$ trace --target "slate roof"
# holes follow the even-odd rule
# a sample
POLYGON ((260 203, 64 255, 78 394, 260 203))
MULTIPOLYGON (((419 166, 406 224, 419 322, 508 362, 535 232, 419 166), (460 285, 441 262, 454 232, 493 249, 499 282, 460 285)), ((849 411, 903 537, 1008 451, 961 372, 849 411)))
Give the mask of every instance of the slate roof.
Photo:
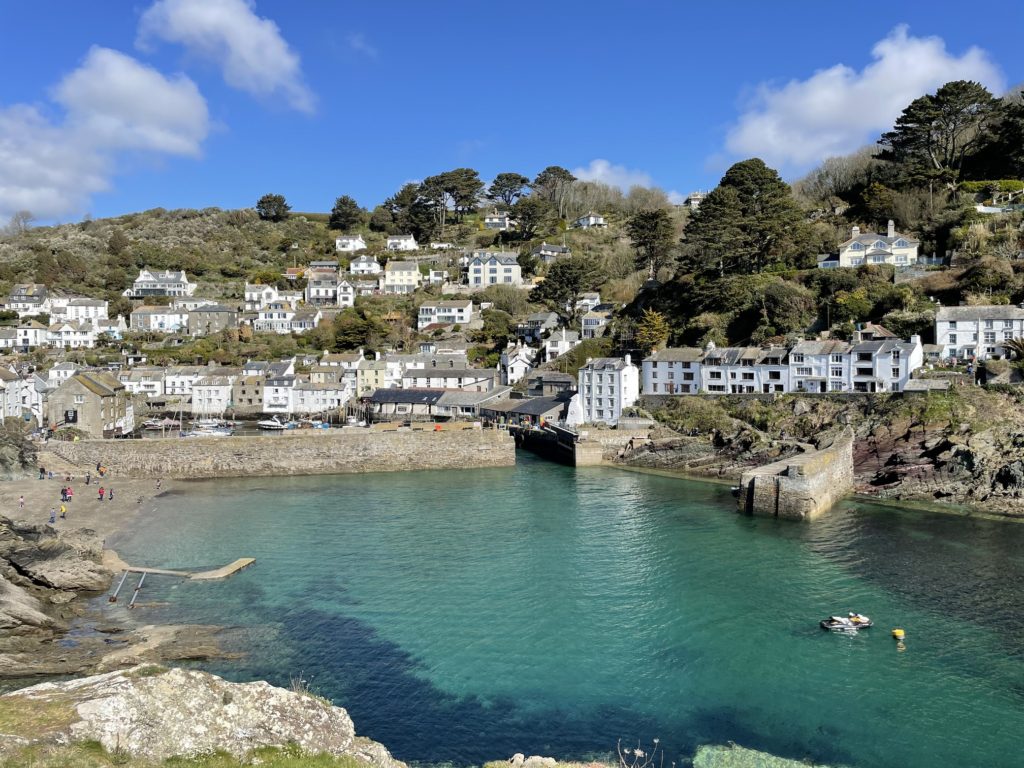
POLYGON ((1002 320, 1024 319, 1024 308, 1012 305, 976 305, 971 306, 941 307, 936 311, 936 321, 953 321, 1002 320))
POLYGON ((377 389, 369 398, 370 402, 380 404, 406 404, 435 405, 446 391, 442 389, 377 389))

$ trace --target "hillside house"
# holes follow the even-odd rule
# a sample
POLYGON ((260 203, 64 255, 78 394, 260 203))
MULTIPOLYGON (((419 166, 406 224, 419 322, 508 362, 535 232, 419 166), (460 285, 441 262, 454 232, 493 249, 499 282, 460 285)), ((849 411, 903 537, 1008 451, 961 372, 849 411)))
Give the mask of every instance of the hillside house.
POLYGON ((567 353, 580 344, 580 337, 578 332, 562 328, 553 332, 545 339, 543 347, 546 361, 551 361, 558 357, 567 353))
POLYGON ((268 332, 280 334, 289 334, 292 330, 292 320, 297 312, 290 302, 274 301, 269 303, 258 311, 257 316, 253 323, 253 330, 257 332, 268 332))
POLYGON ((499 364, 500 384, 505 385, 513 385, 525 377, 533 370, 539 357, 539 349, 524 346, 521 341, 514 344, 510 343, 501 353, 499 364))
POLYGON ((590 339, 597 338, 603 335, 607 326, 611 319, 612 313, 604 311, 591 310, 583 315, 581 322, 582 334, 583 339, 590 339))
POLYGON ((35 283, 15 284, 11 290, 5 303, 5 309, 18 312, 19 318, 51 312, 51 307, 48 289, 45 285, 35 283))
POLYGON ((307 273, 307 283, 304 293, 304 299, 307 304, 318 306, 338 306, 338 293, 339 275, 337 270, 311 268, 307 273))
POLYGON ((245 310, 251 312, 257 311, 268 304, 279 299, 278 289, 273 285, 252 284, 246 283, 244 287, 244 292, 245 310))
POLYGON ((655 351, 641 362, 641 391, 645 395, 680 394, 695 394, 700 391, 701 384, 700 371, 700 362, 704 352, 699 348, 669 348, 655 351))
POLYGON ((573 227, 582 229, 597 228, 606 228, 607 224, 604 216, 593 212, 589 212, 579 217, 573 223, 573 227))
POLYGON ((1024 338, 1024 307, 1008 305, 977 305, 973 306, 941 307, 937 310, 935 322, 935 341, 941 348, 941 357, 963 360, 1001 358, 1008 356, 1002 344, 1016 338, 1024 338))
POLYGON ((187 325, 188 333, 194 337, 206 336, 238 327, 238 311, 231 307, 217 304, 206 304, 187 312, 187 325))
POLYGON ((489 230, 506 231, 511 229, 516 226, 516 223, 507 211, 500 211, 493 209, 490 213, 486 214, 483 219, 484 227, 489 230))
POLYGON ((422 282, 422 275, 416 263, 405 261, 388 261, 380 280, 380 290, 386 294, 406 294, 415 292, 422 282))
POLYGON ((542 244, 532 249, 531 254, 534 258, 545 264, 549 264, 557 260, 571 256, 572 252, 570 246, 562 245, 563 246, 548 244, 542 241, 542 244))
POLYGON ((402 235, 392 235, 387 237, 386 248, 389 251, 415 251, 420 249, 415 238, 412 234, 404 234, 402 235))
POLYGON ((108 319, 108 313, 109 303, 105 300, 86 298, 71 298, 66 303, 62 302, 59 311, 57 305, 51 308, 51 319, 73 322, 91 321, 101 319, 108 319))
POLYGON ((64 322, 52 324, 47 331, 47 345, 54 348, 68 349, 91 348, 95 347, 96 341, 96 331, 92 324, 87 322, 64 322))
POLYGON ((169 297, 192 296, 197 288, 196 283, 189 281, 184 270, 170 270, 158 271, 142 268, 132 287, 126 290, 123 295, 129 298, 142 299, 151 296, 165 296, 169 297))
POLYGON ((530 314, 522 321, 516 324, 515 330, 516 336, 530 342, 540 342, 545 335, 559 327, 560 321, 557 313, 549 311, 543 311, 530 314))
POLYGON ((93 371, 82 371, 69 378, 48 396, 47 417, 51 430, 64 426, 73 427, 95 438, 110 438, 132 432, 134 428, 134 415, 130 397, 124 385, 108 373, 93 371))
POLYGON ((362 255, 350 261, 349 268, 349 273, 354 276, 375 276, 380 274, 382 270, 380 263, 373 257, 369 255, 362 255))
POLYGON ((417 319, 417 330, 422 331, 431 325, 460 325, 465 326, 473 320, 473 306, 472 301, 447 300, 443 301, 427 302, 420 306, 417 319))
POLYGON ((354 252, 366 249, 367 245, 362 235, 357 234, 355 235, 341 235, 336 238, 336 252, 354 252))
POLYGON ((467 275, 468 283, 471 288, 481 288, 496 284, 518 287, 522 285, 522 272, 516 254, 502 252, 477 251, 472 253, 467 265, 467 275))
POLYGON ((838 254, 819 258, 818 266, 822 268, 849 267, 856 267, 867 264, 872 265, 888 264, 898 267, 904 267, 916 264, 918 260, 919 241, 911 237, 897 233, 893 221, 889 220, 886 234, 862 233, 857 225, 851 228, 851 238, 840 244, 838 254))
POLYGON ((135 331, 145 331, 161 333, 174 333, 187 330, 188 326, 188 312, 174 309, 168 306, 142 306, 133 310, 130 316, 130 330, 135 331))

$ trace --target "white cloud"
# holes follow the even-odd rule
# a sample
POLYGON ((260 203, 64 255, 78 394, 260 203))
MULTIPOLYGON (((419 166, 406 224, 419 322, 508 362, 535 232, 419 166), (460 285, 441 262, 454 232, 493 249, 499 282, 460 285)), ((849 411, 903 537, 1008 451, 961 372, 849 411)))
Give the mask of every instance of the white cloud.
POLYGON ((108 188, 117 158, 126 152, 196 156, 210 128, 206 103, 193 82, 181 75, 170 79, 130 57, 107 48, 93 47, 79 68, 70 73, 53 91, 54 101, 64 109, 63 119, 56 120, 34 105, 16 104, 0 108, 0 221, 18 210, 29 210, 39 219, 47 220, 82 213, 92 195, 108 188))
POLYGON ((792 172, 804 170, 827 157, 849 153, 876 140, 881 133, 891 128, 896 118, 911 101, 951 80, 964 79, 979 81, 998 92, 1004 83, 1000 72, 983 50, 973 47, 959 57, 947 53, 943 40, 936 37, 919 38, 908 35, 907 26, 899 26, 872 48, 873 61, 858 72, 842 63, 820 71, 805 80, 793 80, 780 87, 765 83, 759 86, 751 104, 728 133, 726 147, 733 156, 758 156, 770 165, 792 172))
POLYGON ((353 33, 347 36, 347 44, 352 51, 362 54, 370 58, 375 59, 379 56, 377 48, 367 41, 365 37, 362 33, 353 33))
POLYGON ((630 187, 635 186, 649 187, 654 186, 651 176, 646 172, 635 169, 630 169, 621 165, 615 165, 605 159, 593 159, 587 167, 578 167, 572 170, 573 175, 582 180, 599 182, 628 191, 630 187))
POLYGON ((313 112, 315 98, 303 81, 300 59, 283 38, 277 25, 271 20, 257 16, 248 0, 158 0, 141 16, 138 37, 141 46, 153 38, 180 44, 193 53, 216 62, 221 68, 224 79, 231 86, 263 98, 281 95, 292 108, 305 112, 313 112))

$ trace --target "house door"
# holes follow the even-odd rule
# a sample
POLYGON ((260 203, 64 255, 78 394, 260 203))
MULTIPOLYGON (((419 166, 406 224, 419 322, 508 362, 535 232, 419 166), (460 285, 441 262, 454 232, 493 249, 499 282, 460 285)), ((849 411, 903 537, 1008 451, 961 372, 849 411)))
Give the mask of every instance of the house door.
POLYGON ((824 394, 827 390, 827 384, 824 380, 819 383, 819 392, 824 394))

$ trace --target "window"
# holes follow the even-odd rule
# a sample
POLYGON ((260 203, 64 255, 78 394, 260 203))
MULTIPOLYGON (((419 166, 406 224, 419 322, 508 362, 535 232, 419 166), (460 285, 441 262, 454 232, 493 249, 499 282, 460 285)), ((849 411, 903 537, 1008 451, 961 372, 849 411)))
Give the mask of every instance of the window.
POLYGON ((871 353, 866 353, 862 352, 857 354, 857 360, 860 362, 869 362, 873 359, 871 353))
POLYGON ((794 363, 804 363, 804 354, 793 354, 791 357, 791 361, 794 363))
POLYGON ((856 376, 864 377, 871 376, 873 373, 871 368, 864 368, 858 367, 856 370, 856 376))
POLYGON ((899 361, 901 357, 901 355, 900 350, 894 350, 892 353, 892 359, 895 361, 899 361))
POLYGON ((1003 339, 1004 341, 1008 341, 1012 340, 1013 336, 1012 332, 1010 331, 1004 331, 1003 335, 1003 339))
POLYGON ((850 250, 855 251, 859 251, 863 250, 864 246, 860 243, 859 242, 855 242, 850 246, 850 250))
POLYGON ((995 339, 996 335, 994 331, 985 331, 984 334, 984 342, 990 344, 995 343, 995 339))
POLYGON ((985 322, 984 320, 984 327, 987 329, 992 329, 994 325, 994 321, 990 320, 986 320, 985 322))
POLYGON ((656 369, 654 371, 653 369, 651 376, 656 379, 658 377, 658 373, 656 369))
POLYGON ((811 376, 813 372, 812 367, 798 367, 796 370, 796 374, 799 376, 811 376))
POLYGON ((894 366, 891 370, 892 377, 898 379, 900 376, 900 368, 894 366))
POLYGON ((743 372, 742 375, 742 379, 746 381, 751 381, 755 378, 753 372, 743 372))
POLYGON ((951 321, 948 323, 950 331, 951 330, 956 330, 957 326, 957 322, 955 321, 951 321))
POLYGON ((684 381, 693 381, 694 379, 694 373, 690 372, 688 372, 683 374, 683 377, 684 381))
POLYGON ((674 379, 674 372, 669 370, 668 377, 670 380, 674 379))
POLYGON ((83 395, 75 395, 74 398, 74 403, 77 404, 83 404, 85 399, 83 395))
POLYGON ((843 354, 832 354, 831 357, 831 363, 843 363, 843 354))
POLYGON ((951 333, 948 337, 948 343, 950 344, 954 344, 954 346, 957 342, 957 334, 953 333, 951 333))
POLYGON ((843 368, 839 367, 832 367, 831 370, 831 376, 835 378, 841 378, 843 375, 843 368))
POLYGON ((722 372, 718 371, 710 371, 708 375, 709 375, 709 379, 718 380, 722 379, 722 372))
POLYGON ((1003 323, 1003 328, 1007 329, 1012 328, 1013 324, 1013 320, 1004 320, 1003 323))
POLYGON ((769 371, 768 376, 769 380, 781 380, 781 371, 769 371))

